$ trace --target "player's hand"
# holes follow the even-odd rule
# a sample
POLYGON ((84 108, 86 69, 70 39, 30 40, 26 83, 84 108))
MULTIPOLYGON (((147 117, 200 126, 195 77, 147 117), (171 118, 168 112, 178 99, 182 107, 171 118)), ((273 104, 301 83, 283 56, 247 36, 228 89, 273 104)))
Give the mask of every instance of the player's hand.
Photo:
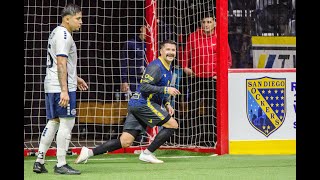
POLYGON ((173 95, 171 96, 175 96, 181 94, 180 91, 173 87, 167 87, 168 89, 168 94, 173 95))
POLYGON ((129 90, 129 84, 125 82, 126 83, 122 83, 121 86, 121 91, 124 92, 128 92, 129 90))
POLYGON ((166 109, 171 116, 174 114, 174 110, 172 106, 169 104, 166 106, 166 109))
POLYGON ((60 98, 59 105, 64 108, 66 108, 68 106, 69 102, 69 97, 68 92, 61 92, 60 94, 60 98))
POLYGON ((77 86, 79 90, 83 91, 88 89, 88 85, 87 84, 82 78, 78 77, 77 80, 77 86))
POLYGON ((195 75, 193 71, 191 71, 193 70, 189 68, 185 68, 183 69, 186 74, 190 76, 194 76, 195 75))

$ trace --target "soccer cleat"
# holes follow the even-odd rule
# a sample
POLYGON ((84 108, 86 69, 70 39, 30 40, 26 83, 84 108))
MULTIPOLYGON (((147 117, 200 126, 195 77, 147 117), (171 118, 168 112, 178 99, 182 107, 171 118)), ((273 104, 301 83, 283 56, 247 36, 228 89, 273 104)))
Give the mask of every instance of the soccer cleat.
POLYGON ((163 163, 163 161, 156 158, 152 153, 148 155, 143 152, 142 151, 139 157, 140 160, 143 161, 151 163, 159 164, 157 163, 163 163))
POLYGON ((64 165, 60 167, 57 167, 57 165, 54 166, 54 172, 58 174, 74 175, 79 175, 82 173, 78 170, 76 170, 71 167, 67 164, 64 165))
POLYGON ((83 146, 79 155, 76 159, 74 163, 77 164, 82 163, 86 163, 89 157, 89 148, 88 148, 84 146, 83 146))
POLYGON ((47 169, 45 168, 44 164, 42 164, 39 162, 35 162, 33 168, 33 172, 40 173, 48 173, 47 169))

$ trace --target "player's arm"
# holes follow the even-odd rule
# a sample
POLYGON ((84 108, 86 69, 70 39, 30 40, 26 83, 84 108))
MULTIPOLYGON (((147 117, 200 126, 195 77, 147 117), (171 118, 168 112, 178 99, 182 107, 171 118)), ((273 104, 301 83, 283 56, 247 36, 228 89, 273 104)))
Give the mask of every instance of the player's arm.
POLYGON ((170 101, 171 97, 169 94, 166 94, 164 97, 163 102, 162 102, 166 108, 167 105, 170 105, 170 101))
POLYGON ((60 84, 61 90, 61 92, 68 92, 67 79, 67 58, 63 56, 57 56, 57 65, 58 79, 60 84))
POLYGON ((67 64, 69 51, 71 47, 72 39, 65 29, 64 31, 57 32, 56 36, 57 36, 56 40, 56 44, 55 49, 56 47, 57 67, 58 79, 60 86, 61 90, 60 99, 60 103, 59 101, 60 106, 65 107, 69 104, 68 86, 67 83, 67 64))
POLYGON ((140 82, 141 86, 140 88, 141 92, 152 93, 158 93, 169 94, 173 96, 174 96, 181 93, 176 89, 176 88, 164 86, 156 86, 155 84, 161 79, 162 75, 160 69, 160 67, 155 64, 152 64, 146 67, 145 73, 144 73, 140 82))
POLYGON ((192 47, 192 43, 194 43, 194 41, 193 34, 190 34, 187 39, 185 50, 182 57, 181 64, 182 62, 182 67, 185 73, 190 76, 194 75, 193 69, 189 68, 189 59, 191 58, 190 55, 191 53, 190 52, 192 47))
POLYGON ((82 91, 83 91, 88 89, 88 86, 86 82, 81 78, 77 76, 77 87, 82 91))
POLYGON ((61 92, 68 92, 67 75, 67 63, 68 59, 66 57, 62 56, 57 56, 57 60, 58 76, 59 82, 60 84, 61 92))
POLYGON ((129 53, 129 45, 130 45, 128 41, 124 43, 122 48, 121 51, 120 55, 120 59, 121 69, 120 67, 121 72, 121 76, 122 82, 127 82, 128 68, 128 63, 127 63, 129 59, 128 55, 129 53))
POLYGON ((164 106, 171 116, 174 114, 174 110, 172 106, 171 107, 170 99, 171 101, 171 96, 167 94, 166 93, 165 97, 162 102, 164 105, 164 106))
POLYGON ((166 96, 163 101, 163 103, 166 109, 169 113, 171 115, 175 114, 174 113, 174 110, 170 103, 170 97, 172 96, 167 95, 166 96))
POLYGON ((150 93, 165 93, 165 86, 156 86, 155 84, 160 80, 162 75, 159 67, 155 64, 151 64, 149 65, 148 65, 140 81, 141 86, 140 88, 141 92, 150 93))
POLYGON ((67 83, 67 57, 63 56, 57 56, 57 68, 58 78, 61 90, 60 99, 60 103, 59 101, 60 106, 64 107, 68 107, 67 106, 69 102, 68 88, 67 83))

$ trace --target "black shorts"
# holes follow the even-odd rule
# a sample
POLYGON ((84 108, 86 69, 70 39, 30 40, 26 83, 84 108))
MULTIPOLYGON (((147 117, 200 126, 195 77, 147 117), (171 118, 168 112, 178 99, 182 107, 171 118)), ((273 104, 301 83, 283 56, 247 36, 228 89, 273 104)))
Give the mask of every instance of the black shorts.
POLYGON ((171 115, 166 111, 161 109, 160 105, 152 102, 151 103, 141 106, 128 106, 128 114, 125 121, 123 130, 124 129, 131 129, 143 131, 141 130, 146 129, 147 126, 152 127, 157 126, 161 126, 167 122, 171 117, 171 115))

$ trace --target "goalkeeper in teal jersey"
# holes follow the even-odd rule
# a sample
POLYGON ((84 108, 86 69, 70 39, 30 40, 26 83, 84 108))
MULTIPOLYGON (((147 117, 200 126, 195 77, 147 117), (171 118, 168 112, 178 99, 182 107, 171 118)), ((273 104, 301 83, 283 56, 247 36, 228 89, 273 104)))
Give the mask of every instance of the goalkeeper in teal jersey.
POLYGON ((85 147, 82 148, 80 154, 74 162, 77 163, 86 162, 89 157, 113 151, 122 148, 128 147, 134 142, 135 137, 139 135, 141 131, 147 127, 164 126, 155 137, 149 147, 142 152, 139 157, 140 160, 151 163, 163 163, 163 161, 156 158, 152 153, 167 141, 178 127, 177 121, 172 117, 174 110, 170 104, 169 97, 177 95, 181 93, 174 87, 169 87, 172 76, 172 62, 176 56, 176 43, 171 40, 166 40, 160 44, 160 54, 159 58, 154 60, 147 66, 140 82, 140 85, 135 94, 131 98, 128 104, 128 114, 124 125, 123 132, 119 139, 112 139, 92 149, 85 147), (166 107, 166 111, 161 108, 162 106, 166 107))

